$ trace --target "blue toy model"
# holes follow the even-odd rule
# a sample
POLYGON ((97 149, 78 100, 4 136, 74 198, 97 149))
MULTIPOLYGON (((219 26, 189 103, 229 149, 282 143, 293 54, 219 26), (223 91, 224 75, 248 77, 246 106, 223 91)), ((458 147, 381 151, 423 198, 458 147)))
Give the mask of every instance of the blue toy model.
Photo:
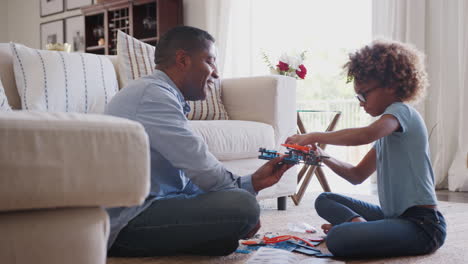
MULTIPOLYGON (((303 163, 308 165, 312 165, 321 166, 321 163, 324 158, 330 158, 326 156, 317 156, 315 151, 308 147, 298 145, 282 144, 283 146, 287 147, 288 151, 284 154, 285 156, 282 162, 289 164, 294 164, 303 163)), ((260 155, 257 157, 260 159, 270 160, 280 156, 280 153, 274 150, 267 150, 264 148, 259 148, 260 155)))
POLYGON ((280 154, 273 150, 267 150, 264 148, 260 148, 259 151, 262 154, 259 156, 259 160, 260 159, 270 160, 280 156, 280 154))

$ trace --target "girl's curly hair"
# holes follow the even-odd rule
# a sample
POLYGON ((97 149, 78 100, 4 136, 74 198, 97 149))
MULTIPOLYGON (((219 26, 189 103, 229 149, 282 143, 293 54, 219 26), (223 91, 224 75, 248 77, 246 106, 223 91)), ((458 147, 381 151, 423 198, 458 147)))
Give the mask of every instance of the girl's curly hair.
POLYGON ((364 82, 371 80, 376 80, 384 87, 390 87, 394 88, 398 97, 403 101, 414 101, 420 99, 424 95, 426 88, 429 84, 427 74, 424 65, 424 54, 419 51, 411 45, 389 40, 379 39, 367 45, 355 52, 349 54, 349 60, 343 67, 347 74, 347 82, 353 81, 364 82))

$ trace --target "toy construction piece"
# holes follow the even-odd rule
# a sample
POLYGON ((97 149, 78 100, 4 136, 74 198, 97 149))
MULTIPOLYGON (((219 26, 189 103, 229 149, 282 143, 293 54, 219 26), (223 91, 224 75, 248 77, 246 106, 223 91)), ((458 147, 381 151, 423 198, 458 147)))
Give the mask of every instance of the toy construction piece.
POLYGON ((280 156, 281 155, 285 155, 284 160, 283 158, 284 163, 290 164, 294 164, 303 163, 310 165, 315 165, 320 166, 324 158, 330 158, 327 156, 323 156, 315 154, 317 153, 312 148, 295 144, 281 144, 288 149, 288 152, 281 154, 279 152, 272 150, 268 150, 264 148, 260 148, 259 151, 261 153, 258 158, 261 159, 270 160, 280 156))

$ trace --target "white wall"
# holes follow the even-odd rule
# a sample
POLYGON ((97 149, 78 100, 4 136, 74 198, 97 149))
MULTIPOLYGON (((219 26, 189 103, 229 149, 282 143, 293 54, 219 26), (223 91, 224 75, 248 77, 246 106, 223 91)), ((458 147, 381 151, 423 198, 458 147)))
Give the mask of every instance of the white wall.
POLYGON ((8 26, 8 0, 0 0, 0 43, 3 42, 7 42, 8 40, 8 33, 9 35, 8 26))
MULTIPOLYGON (((80 14, 80 10, 73 10, 41 18, 40 15, 40 0, 0 0, 0 42, 6 42, 11 41, 23 44, 33 48, 40 48, 40 24, 42 23, 80 14)), ((184 24, 203 28, 206 24, 205 17, 199 14, 204 14, 205 5, 205 1, 191 0, 183 0, 184 10, 184 24)))
POLYGON ((183 0, 184 23, 184 25, 186 25, 200 28, 206 30, 206 25, 207 25, 205 16, 206 12, 206 4, 207 4, 206 0, 200 1, 202 0, 183 0))
MULTIPOLYGON (((8 39, 0 39, 1 42, 11 41, 23 44, 32 48, 40 48, 40 24, 42 23, 80 14, 80 10, 78 9, 40 18, 40 0, 0 0, 1 3, 7 1, 8 13, 8 39)), ((0 7, 3 11, 2 5, 0 3, 0 7)), ((0 15, 2 15, 2 11, 0 11, 0 15)))
POLYGON ((8 41, 11 41, 24 44, 31 47, 35 48, 39 48, 39 0, 8 0, 8 24, 9 28, 8 41))

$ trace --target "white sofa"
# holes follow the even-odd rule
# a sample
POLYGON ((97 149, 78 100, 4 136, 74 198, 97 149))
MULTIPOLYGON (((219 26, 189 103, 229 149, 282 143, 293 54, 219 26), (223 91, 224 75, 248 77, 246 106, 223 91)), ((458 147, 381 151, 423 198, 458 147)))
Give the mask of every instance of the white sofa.
MULTIPOLYGON (((129 120, 97 114, 13 111, 0 113, 0 234, 0 263, 105 263, 105 250, 109 227, 108 217, 102 207, 139 205, 149 192, 149 159, 147 135, 141 125, 129 120)), ((231 120, 217 121, 191 121, 194 129, 206 142, 214 155, 236 174, 245 175, 254 172, 264 161, 258 159, 258 147, 278 148, 287 136, 294 133, 296 125, 295 102, 295 79, 278 75, 246 78, 224 79, 221 84, 224 104, 231 120)), ((15 81, 12 57, 9 44, 0 42, 0 75, 9 103, 13 109, 21 110, 21 103, 15 81)), ((289 170, 278 184, 260 192, 258 198, 283 198, 295 192, 297 179, 294 170, 289 170)), ((117 68, 117 56, 109 56, 113 64, 117 68)))

